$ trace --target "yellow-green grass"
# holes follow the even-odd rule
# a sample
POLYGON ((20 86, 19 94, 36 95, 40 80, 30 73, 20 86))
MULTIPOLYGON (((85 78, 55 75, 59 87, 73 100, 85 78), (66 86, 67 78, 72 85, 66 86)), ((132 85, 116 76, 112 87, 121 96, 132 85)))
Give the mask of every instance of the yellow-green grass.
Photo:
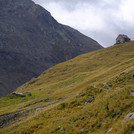
POLYGON ((133 72, 134 74, 134 69, 127 74, 124 73, 124 78, 119 76, 114 79, 107 82, 107 84, 111 85, 112 89, 108 91, 108 89, 107 88, 103 89, 105 85, 101 84, 100 84, 95 88, 91 86, 84 89, 83 90, 79 95, 71 99, 66 102, 64 102, 53 108, 49 110, 36 115, 21 123, 16 124, 13 126, 6 128, 2 131, 0 132, 7 133, 30 133, 41 134, 58 133, 56 134, 63 133, 61 134, 68 133, 74 133, 72 134, 81 133, 91 133, 98 134, 102 133, 103 134, 107 132, 111 127, 112 129, 111 134, 115 133, 120 134, 132 133, 132 132, 134 125, 134 120, 126 121, 124 121, 125 116, 129 113, 134 112, 134 102, 133 104, 134 97, 129 94, 128 89, 132 87, 132 83, 134 83, 134 79, 132 77, 133 72), (96 100, 90 101, 87 100, 87 96, 91 96, 89 95, 94 95, 96 100), (119 87, 122 82, 122 88, 119 87), (107 109, 107 104, 109 108, 109 110, 107 110, 107 109))
POLYGON ((33 108, 49 104, 48 108, 43 109, 39 109, 39 111, 33 112, 32 116, 28 115, 26 119, 22 120, 18 120, 12 124, 12 123, 5 127, 0 130, 0 133, 17 133, 15 134, 23 133, 30 134, 28 133, 47 134, 52 133, 81 134, 90 133, 97 134, 106 133, 111 127, 112 129, 109 133, 115 133, 120 134, 133 133, 134 129, 134 120, 126 121, 128 122, 123 121, 124 117, 129 113, 134 112, 134 97, 129 94, 128 89, 130 88, 134 88, 133 73, 134 75, 134 42, 129 42, 129 43, 117 45, 107 48, 99 50, 79 56, 73 59, 63 63, 57 65, 49 69, 43 73, 37 78, 30 81, 19 88, 15 91, 24 93, 31 92, 32 96, 22 98, 18 97, 14 97, 11 95, 4 97, 0 98, 0 115, 13 112, 20 110, 24 111, 33 108), (40 100, 46 99, 49 98, 53 102, 40 102, 40 100), (95 96, 95 100, 91 101, 86 98, 90 96, 95 96), (60 99, 60 101, 52 105, 50 103, 55 102, 60 99), (29 104, 33 104, 26 107, 25 106, 29 104), (128 73, 122 73, 124 72, 130 72, 128 73), (57 121, 53 120, 60 119, 57 121), (107 83, 106 85, 102 83, 107 83))

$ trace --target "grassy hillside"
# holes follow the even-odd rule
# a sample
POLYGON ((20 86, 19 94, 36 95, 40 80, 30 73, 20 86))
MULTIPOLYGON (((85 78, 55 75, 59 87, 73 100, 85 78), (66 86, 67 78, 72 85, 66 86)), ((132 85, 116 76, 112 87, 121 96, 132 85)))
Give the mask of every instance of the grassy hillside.
POLYGON ((20 92, 25 94, 28 96, 24 97, 19 97, 11 95, 4 97, 0 98, 0 127, 1 125, 0 133, 5 134, 47 134, 51 133, 58 134, 88 134, 86 133, 95 134, 102 134, 106 133, 117 134, 129 134, 134 133, 134 121, 133 117, 134 109, 134 95, 133 97, 134 89, 134 42, 129 42, 129 43, 118 45, 103 49, 79 56, 74 59, 68 61, 57 65, 44 72, 44 73, 37 78, 33 79, 27 83, 18 88, 16 92, 20 92), (33 95, 30 96, 27 95, 29 92, 33 95), (133 113, 127 117, 126 117, 129 113, 133 113))

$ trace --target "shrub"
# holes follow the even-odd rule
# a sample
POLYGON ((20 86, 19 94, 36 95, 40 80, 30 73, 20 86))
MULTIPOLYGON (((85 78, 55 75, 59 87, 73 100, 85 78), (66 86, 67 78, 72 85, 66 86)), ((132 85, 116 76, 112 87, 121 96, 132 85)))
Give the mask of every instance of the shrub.
POLYGON ((58 107, 58 109, 62 110, 63 109, 67 107, 68 105, 68 103, 61 103, 58 107))
POLYGON ((111 118, 117 117, 116 116, 121 114, 121 111, 119 110, 115 110, 117 111, 113 111, 110 115, 111 118))

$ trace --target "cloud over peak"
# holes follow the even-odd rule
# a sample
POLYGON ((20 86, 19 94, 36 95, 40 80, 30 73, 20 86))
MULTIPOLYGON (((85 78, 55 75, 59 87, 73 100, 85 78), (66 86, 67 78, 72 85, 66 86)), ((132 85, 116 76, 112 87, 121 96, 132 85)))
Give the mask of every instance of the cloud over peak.
POLYGON ((93 38, 106 47, 111 45, 115 43, 115 39, 119 33, 127 34, 129 37, 133 38, 134 32, 134 5, 134 1, 132 0, 81 0, 33 0, 48 10, 56 20, 58 20, 60 23, 65 24, 77 29, 81 32, 92 38, 93 38))

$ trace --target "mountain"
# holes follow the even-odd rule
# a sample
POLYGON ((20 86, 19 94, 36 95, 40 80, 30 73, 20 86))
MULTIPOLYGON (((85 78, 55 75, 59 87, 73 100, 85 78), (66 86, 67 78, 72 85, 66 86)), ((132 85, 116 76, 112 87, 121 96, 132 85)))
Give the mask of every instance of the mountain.
POLYGON ((33 79, 27 83, 18 88, 15 92, 18 93, 23 93, 27 97, 21 97, 11 94, 7 96, 0 98, 0 127, 1 125, 0 133, 5 134, 12 134, 16 133, 25 134, 23 133, 32 134, 76 134, 88 134, 86 133, 95 134, 103 134, 107 133, 112 134, 133 134, 134 130, 134 85, 134 41, 123 44, 116 45, 107 48, 81 55, 75 58, 65 62, 59 64, 49 69, 44 72, 37 78, 33 79))
POLYGON ((22 84, 31 79, 38 76, 40 74, 45 70, 53 66, 58 63, 68 60, 77 56, 78 55, 91 51, 104 48, 94 40, 82 34, 76 30, 68 26, 60 24, 52 17, 50 13, 40 6, 36 4, 30 0, 0 0, 0 47, 0 96, 2 96, 10 93, 22 84))

